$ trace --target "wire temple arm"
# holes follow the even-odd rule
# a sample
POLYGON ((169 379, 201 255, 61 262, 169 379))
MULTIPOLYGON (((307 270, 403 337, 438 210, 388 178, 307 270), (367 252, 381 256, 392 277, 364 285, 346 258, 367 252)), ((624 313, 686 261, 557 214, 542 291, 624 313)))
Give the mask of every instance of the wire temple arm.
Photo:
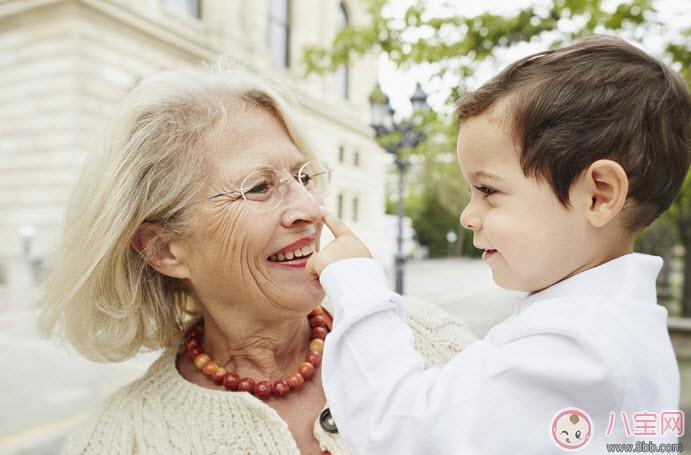
POLYGON ((214 199, 219 197, 232 196, 236 199, 238 199, 243 196, 242 195, 242 191, 238 190, 232 190, 220 193, 219 193, 208 198, 209 200, 214 199))

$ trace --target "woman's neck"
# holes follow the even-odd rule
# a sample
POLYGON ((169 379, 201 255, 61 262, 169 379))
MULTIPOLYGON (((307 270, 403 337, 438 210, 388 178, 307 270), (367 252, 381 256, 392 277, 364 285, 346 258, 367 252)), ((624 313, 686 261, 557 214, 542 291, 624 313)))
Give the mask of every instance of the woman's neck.
POLYGON ((220 320, 205 312, 204 317, 204 335, 202 341, 203 349, 211 358, 228 371, 237 371, 240 375, 265 379, 275 379, 293 374, 306 353, 311 331, 307 318, 294 318, 272 323, 263 322, 237 315, 220 320))

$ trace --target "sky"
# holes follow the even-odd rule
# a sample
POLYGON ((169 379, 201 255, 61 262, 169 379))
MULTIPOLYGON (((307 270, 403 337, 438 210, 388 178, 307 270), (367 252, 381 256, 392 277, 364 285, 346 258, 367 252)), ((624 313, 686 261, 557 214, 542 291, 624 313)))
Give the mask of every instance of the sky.
MULTIPOLYGON (((397 69, 382 55, 379 62, 379 82, 384 92, 389 96, 397 116, 407 116, 411 110, 409 99, 413 92, 417 81, 421 82, 423 88, 429 95, 428 102, 436 108, 441 108, 448 94, 448 87, 457 82, 450 78, 445 81, 429 81, 429 69, 421 68, 405 71, 397 69)), ((664 34, 653 34, 645 38, 642 48, 654 54, 660 54, 666 40, 675 35, 683 28, 691 26, 691 0, 654 0, 653 5, 657 12, 656 17, 666 25, 664 34)), ((428 0, 430 12, 436 15, 445 11, 452 11, 463 16, 472 16, 488 11, 497 14, 509 14, 529 5, 549 5, 551 0, 485 0, 481 1, 459 0, 428 0)), ((475 88, 495 74, 504 66, 513 61, 546 48, 547 41, 524 43, 506 50, 497 51, 497 62, 487 62, 480 65, 475 77, 465 82, 469 88, 475 88)), ((415 0, 396 0, 388 13, 394 16, 400 16, 415 0)), ((618 4, 622 1, 605 0, 605 6, 618 4)))

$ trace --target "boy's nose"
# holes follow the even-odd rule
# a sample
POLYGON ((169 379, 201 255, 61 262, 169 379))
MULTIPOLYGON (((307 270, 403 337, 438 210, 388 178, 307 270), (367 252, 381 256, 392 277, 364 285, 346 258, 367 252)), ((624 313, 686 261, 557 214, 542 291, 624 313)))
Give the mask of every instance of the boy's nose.
POLYGON ((476 215, 469 205, 461 212, 460 218, 460 223, 463 227, 472 231, 478 231, 482 226, 480 217, 476 215))

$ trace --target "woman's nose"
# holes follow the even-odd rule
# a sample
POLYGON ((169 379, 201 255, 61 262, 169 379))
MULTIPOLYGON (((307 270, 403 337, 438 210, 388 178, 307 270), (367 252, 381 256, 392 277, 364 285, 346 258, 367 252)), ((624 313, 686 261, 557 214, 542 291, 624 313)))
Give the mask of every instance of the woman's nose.
POLYGON ((320 206, 324 204, 321 197, 317 197, 311 193, 296 181, 292 180, 287 184, 286 193, 283 197, 283 202, 279 208, 282 209, 281 222, 284 227, 289 227, 293 226, 297 223, 310 224, 321 220, 322 215, 320 206))
POLYGON ((482 228, 482 224, 481 219, 479 216, 471 206, 473 204, 468 204, 462 212, 460 216, 460 222, 463 227, 472 231, 476 231, 482 228))

